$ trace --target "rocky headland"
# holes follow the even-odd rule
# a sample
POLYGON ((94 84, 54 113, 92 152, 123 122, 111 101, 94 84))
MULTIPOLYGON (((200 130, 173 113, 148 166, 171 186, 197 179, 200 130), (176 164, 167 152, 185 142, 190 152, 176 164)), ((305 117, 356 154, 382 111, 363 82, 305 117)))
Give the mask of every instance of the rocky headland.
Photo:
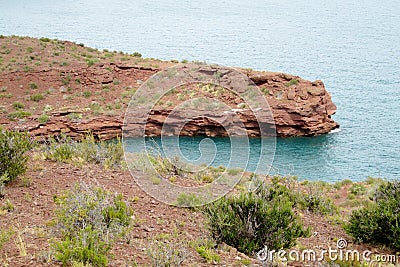
MULTIPOLYGON (((139 53, 129 54, 122 52, 104 50, 102 51, 67 41, 52 40, 47 38, 11 37, 1 36, 0 41, 0 126, 10 129, 26 130, 36 137, 64 134, 79 139, 86 131, 91 131, 102 139, 110 139, 121 136, 125 110, 136 91, 147 79, 159 71, 175 65, 177 61, 162 61, 154 59, 143 59, 139 53)), ((326 133, 340 126, 331 117, 336 111, 336 107, 322 81, 309 81, 289 74, 239 69, 245 74, 260 88, 272 110, 277 136, 283 137, 298 136, 312 136, 326 133)), ((215 136, 224 135, 223 129, 210 120, 199 118, 188 123, 180 134, 185 135, 202 135, 215 136)), ((257 129, 257 122, 250 112, 241 106, 241 100, 225 97, 226 102, 237 111, 250 136, 259 136, 257 129)), ((159 105, 150 115, 146 135, 158 135, 164 120, 171 111, 171 107, 159 105)))

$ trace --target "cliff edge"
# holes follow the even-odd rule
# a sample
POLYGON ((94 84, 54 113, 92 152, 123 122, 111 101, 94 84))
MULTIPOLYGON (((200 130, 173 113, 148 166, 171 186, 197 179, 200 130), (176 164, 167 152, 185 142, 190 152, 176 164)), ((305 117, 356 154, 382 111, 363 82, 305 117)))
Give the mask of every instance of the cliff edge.
MULTIPOLYGON (((129 54, 122 52, 104 50, 100 51, 83 45, 65 41, 54 40, 46 38, 10 37, 0 36, 0 126, 9 129, 26 130, 36 137, 63 134, 79 139, 86 131, 91 131, 102 139, 109 139, 121 136, 124 114, 131 98, 144 81, 162 69, 175 65, 177 61, 162 61, 154 59, 143 59, 139 53, 129 54)), ((337 110, 322 81, 306 81, 297 76, 280 73, 263 72, 246 69, 242 70, 262 91, 272 109, 277 135, 282 137, 297 136, 310 136, 327 133, 340 126, 331 117, 337 110)), ((212 136, 225 134, 210 121, 199 119, 188 124, 182 134, 187 135, 195 135, 202 134, 212 136)), ((169 107, 157 108, 150 116, 147 134, 157 135, 164 119, 169 113, 169 107)), ((244 112, 240 115, 250 135, 257 136, 254 117, 244 112)), ((229 104, 240 106, 240 100, 228 99, 229 104)))

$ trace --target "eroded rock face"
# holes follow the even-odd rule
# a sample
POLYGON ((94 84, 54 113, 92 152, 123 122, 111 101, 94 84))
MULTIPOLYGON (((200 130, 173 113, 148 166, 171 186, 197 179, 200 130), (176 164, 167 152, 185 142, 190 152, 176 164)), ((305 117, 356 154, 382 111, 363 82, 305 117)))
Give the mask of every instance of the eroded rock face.
POLYGON ((51 121, 50 121, 45 124, 30 120, 22 125, 13 127, 16 130, 20 130, 29 131, 31 135, 38 137, 38 138, 50 136, 59 136, 64 134, 76 140, 80 140, 86 133, 93 133, 96 138, 104 140, 108 140, 123 136, 122 135, 122 129, 123 117, 117 117, 101 116, 93 118, 76 121, 72 121, 65 115, 73 113, 68 111, 61 113, 53 113, 51 121))
MULTIPOLYGON (((273 114, 276 131, 276 135, 280 137, 303 136, 312 136, 327 133, 340 126, 330 116, 336 113, 336 107, 322 81, 316 81, 312 82, 304 80, 299 77, 280 73, 247 71, 247 75, 258 86, 265 96, 273 114)), ((77 111, 52 112, 50 121, 44 124, 37 122, 35 115, 22 124, 11 123, 10 128, 29 131, 34 136, 58 135, 64 133, 75 139, 79 139, 86 133, 90 131, 101 139, 111 139, 122 135, 123 118, 125 109, 122 108, 120 114, 112 116, 92 116, 88 118, 75 121, 70 119, 68 115, 77 111)), ((204 135, 209 136, 228 136, 224 128, 214 120, 199 116, 188 123, 178 132, 171 132, 171 134, 178 134, 188 136, 204 135)), ((153 110, 148 118, 146 128, 146 136, 159 136, 165 120, 172 111, 167 108, 163 110, 153 110)), ((248 135, 254 137, 260 136, 259 123, 251 112, 245 108, 232 109, 240 118, 246 129, 248 135)), ((219 121, 229 121, 231 115, 226 113, 225 117, 220 117, 219 121)), ((177 122, 181 119, 177 113, 175 118, 168 118, 177 122)), ((274 127, 265 124, 264 127, 274 127)), ((98 77, 99 82, 104 80, 98 77)), ((4 125, 9 124, 4 120, 4 125)), ((148 76, 149 71, 146 70, 148 76)))
MULTIPOLYGON (((161 70, 171 67, 176 64, 166 61, 146 60, 115 53, 101 52, 65 41, 49 42, 44 50, 41 41, 33 38, 15 39, 2 39, 9 54, 3 54, 3 60, 10 63, 8 68, 0 70, 0 127, 18 130, 26 130, 35 136, 58 135, 62 133, 78 139, 86 132, 90 131, 101 139, 110 139, 122 135, 125 111, 131 97, 135 92, 147 79, 161 70), (20 51, 26 51, 28 47, 35 52, 28 56, 40 62, 53 62, 48 64, 27 63, 28 55, 19 57, 20 51), (99 61, 89 65, 86 56, 89 52, 99 61), (42 115, 49 116, 45 121, 38 118, 42 115), (53 52, 61 48, 63 53, 53 52), (42 98, 34 100, 35 95, 42 98), (108 61, 110 55, 114 58, 108 61)), ((307 82, 299 77, 281 73, 263 72, 248 70, 239 70, 245 74, 260 88, 272 111, 277 136, 285 137, 294 136, 310 136, 327 133, 340 126, 330 117, 336 112, 336 108, 322 81, 307 82)), ((228 112, 215 120, 200 115, 189 122, 179 131, 170 134, 192 135, 223 136, 228 134, 216 120, 226 122, 229 126, 232 115, 228 112)), ((273 128, 270 121, 258 121, 240 100, 227 94, 221 96, 223 101, 229 104, 232 112, 239 116, 249 136, 260 136, 258 127, 273 128)), ((159 135, 165 119, 171 112, 171 108, 153 109, 147 122, 146 135, 159 135)), ((228 88, 238 81, 230 79, 222 86, 228 88)), ((175 124, 182 118, 176 113, 171 119, 175 124)), ((214 70, 205 68, 203 74, 215 75, 214 70)), ((224 73, 219 73, 223 79, 224 73)))
MULTIPOLYGON (((260 136, 259 124, 265 124, 261 126, 271 128, 275 127, 277 136, 281 137, 302 136, 312 136, 327 133, 340 126, 330 117, 336 112, 336 107, 333 102, 322 81, 316 81, 312 82, 304 80, 299 77, 280 73, 256 72, 248 72, 247 75, 257 84, 264 94, 272 110, 275 125, 268 125, 270 122, 258 121, 249 109, 232 109, 240 118, 247 131, 247 135, 253 137, 260 136)), ((159 110, 153 110, 148 118, 146 128, 146 135, 153 136, 159 136, 166 119, 169 115, 169 123, 168 128, 172 128, 177 131, 169 133, 174 136, 178 134, 188 136, 202 135, 211 136, 227 136, 228 134, 221 125, 208 118, 199 116, 186 124, 179 132, 178 122, 185 118, 184 114, 174 113, 172 119, 170 115, 172 110, 167 109, 159 110)), ((230 126, 231 114, 218 116, 218 121, 223 121, 230 126)))
POLYGON ((331 98, 322 81, 319 80, 312 82, 304 80, 299 77, 280 73, 256 72, 249 72, 248 75, 266 94, 267 100, 273 112, 277 135, 282 137, 299 136, 312 136, 327 133, 340 126, 331 117, 336 111, 336 107, 331 98))

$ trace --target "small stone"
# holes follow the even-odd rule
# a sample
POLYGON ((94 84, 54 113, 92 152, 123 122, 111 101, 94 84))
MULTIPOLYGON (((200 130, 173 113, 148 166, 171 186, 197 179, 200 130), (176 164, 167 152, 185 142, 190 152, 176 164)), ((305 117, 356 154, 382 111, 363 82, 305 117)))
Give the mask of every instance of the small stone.
POLYGON ((284 95, 282 91, 280 91, 276 93, 276 97, 278 100, 282 100, 284 95))
POLYGON ((294 99, 296 95, 295 90, 297 88, 291 87, 288 92, 288 97, 287 95, 288 100, 292 100, 294 99))
POLYGON ((146 232, 150 232, 154 230, 148 227, 144 227, 143 230, 146 232))
POLYGON ((312 86, 318 86, 323 85, 323 82, 321 80, 317 80, 312 82, 312 86))
POLYGON ((246 108, 247 104, 246 106, 246 103, 240 103, 236 106, 240 109, 242 109, 246 108))
POLYGON ((61 86, 59 89, 60 92, 62 93, 66 93, 67 92, 67 88, 65 86, 61 86))

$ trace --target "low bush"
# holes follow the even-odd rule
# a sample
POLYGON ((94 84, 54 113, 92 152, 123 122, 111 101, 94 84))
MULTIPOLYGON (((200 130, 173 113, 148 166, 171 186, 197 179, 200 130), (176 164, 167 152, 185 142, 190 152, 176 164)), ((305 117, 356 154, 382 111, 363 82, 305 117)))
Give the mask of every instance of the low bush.
POLYGON ((12 104, 14 109, 17 110, 23 109, 25 107, 24 104, 18 101, 14 101, 16 102, 12 102, 14 103, 12 104))
POLYGON ((80 142, 76 144, 77 149, 79 152, 77 156, 79 156, 85 161, 91 163, 101 164, 107 168, 112 168, 121 167, 122 162, 124 157, 123 150, 122 140, 118 138, 113 141, 104 141, 96 142, 94 135, 90 133, 86 135, 84 139, 80 142))
POLYGON ((32 89, 37 89, 38 87, 38 86, 35 82, 31 82, 27 85, 32 89))
POLYGON ((23 119, 32 115, 31 113, 23 110, 17 110, 19 111, 12 112, 8 114, 8 118, 11 120, 19 119, 23 119))
POLYGON ((299 196, 298 205, 301 209, 306 210, 313 213, 323 215, 333 215, 338 213, 338 209, 334 204, 333 200, 325 195, 325 191, 317 182, 313 182, 305 185, 305 192, 302 192, 299 196))
POLYGON ((49 120, 50 118, 47 114, 43 114, 41 115, 37 118, 37 121, 42 124, 46 124, 49 120))
POLYGON ((49 42, 52 40, 50 39, 45 37, 41 37, 40 40, 42 42, 49 42))
POLYGON ((296 85, 300 82, 296 79, 292 79, 284 85, 287 87, 289 87, 293 85, 296 85))
POLYGON ((133 54, 132 52, 132 56, 137 57, 142 57, 142 54, 138 52, 134 52, 133 54))
POLYGON ((200 246, 195 249, 198 254, 208 263, 212 262, 217 263, 218 263, 221 261, 221 257, 213 250, 205 246, 200 246))
POLYGON ((176 206, 181 207, 187 207, 192 208, 197 207, 202 205, 207 201, 205 200, 193 193, 187 193, 187 194, 182 192, 182 193, 179 194, 176 200, 176 206))
POLYGON ((83 92, 82 95, 86 98, 88 98, 92 95, 90 91, 87 90, 83 92))
POLYGON ((146 249, 147 254, 151 260, 151 266, 156 267, 175 267, 182 266, 182 264, 188 256, 188 252, 182 241, 176 240, 172 240, 176 242, 169 242, 161 240, 153 240, 148 244, 147 251, 146 249))
POLYGON ((349 192, 354 195, 362 195, 366 193, 366 189, 364 185, 360 183, 356 183, 354 184, 350 187, 349 192))
POLYGON ((218 263, 222 260, 221 259, 220 255, 216 252, 215 247, 216 249, 217 245, 213 240, 209 239, 204 239, 200 238, 190 242, 191 243, 191 247, 208 263, 218 263))
POLYGON ((54 225, 60 239, 54 241, 52 245, 55 250, 55 257, 65 265, 75 262, 89 263, 95 266, 107 266, 110 251, 115 241, 125 235, 130 224, 133 211, 122 199, 122 195, 110 193, 102 188, 81 183, 76 185, 73 189, 62 196, 54 198, 58 207, 55 212, 54 225))
POLYGON ((42 94, 38 93, 38 94, 31 95, 30 99, 33 101, 38 102, 39 102, 39 101, 44 99, 44 96, 42 94))
POLYGON ((0 229, 0 251, 1 251, 5 243, 7 243, 14 234, 14 230, 11 228, 7 229, 0 229))
POLYGON ((388 246, 397 250, 400 250, 400 229, 399 225, 400 221, 400 182, 386 182, 377 188, 372 198, 373 202, 358 210, 353 211, 348 224, 345 226, 345 230, 359 242, 363 242, 388 246))
POLYGON ((93 134, 89 133, 79 142, 73 140, 67 136, 63 136, 56 138, 51 138, 47 140, 47 145, 44 152, 45 158, 61 162, 76 162, 80 163, 84 162, 97 164, 101 164, 107 168, 114 168, 121 167, 122 165, 124 155, 122 143, 118 137, 116 141, 96 141, 96 140, 93 134))
POLYGON ((33 147, 33 143, 29 137, 27 133, 17 132, 4 130, 0 130, 0 182, 5 184, 15 179, 18 175, 22 174, 26 171, 27 167, 28 156, 25 153, 33 147))
POLYGON ((46 150, 44 150, 44 155, 46 159, 49 159, 60 162, 70 162, 75 154, 76 154, 75 149, 75 142, 68 137, 63 135, 59 137, 52 137, 47 140, 46 141, 46 145, 42 147, 46 150))
POLYGON ((265 190, 264 195, 269 196, 269 200, 277 196, 288 198, 293 204, 293 207, 312 213, 324 215, 333 215, 337 213, 337 208, 332 200, 328 197, 325 194, 324 184, 317 182, 303 182, 301 189, 297 181, 297 177, 293 176, 276 176, 272 178, 272 182, 270 185, 266 186, 262 184, 257 185, 260 190, 265 190))
POLYGON ((249 255, 256 252, 266 246, 270 249, 275 249, 288 248, 293 246, 297 238, 309 235, 309 229, 305 229, 297 216, 293 212, 293 204, 285 193, 281 187, 275 188, 270 188, 266 186, 261 186, 254 192, 249 192, 241 193, 236 196, 226 196, 204 208, 204 212, 208 220, 208 224, 213 238, 218 242, 223 242, 236 248, 240 251, 249 255))

